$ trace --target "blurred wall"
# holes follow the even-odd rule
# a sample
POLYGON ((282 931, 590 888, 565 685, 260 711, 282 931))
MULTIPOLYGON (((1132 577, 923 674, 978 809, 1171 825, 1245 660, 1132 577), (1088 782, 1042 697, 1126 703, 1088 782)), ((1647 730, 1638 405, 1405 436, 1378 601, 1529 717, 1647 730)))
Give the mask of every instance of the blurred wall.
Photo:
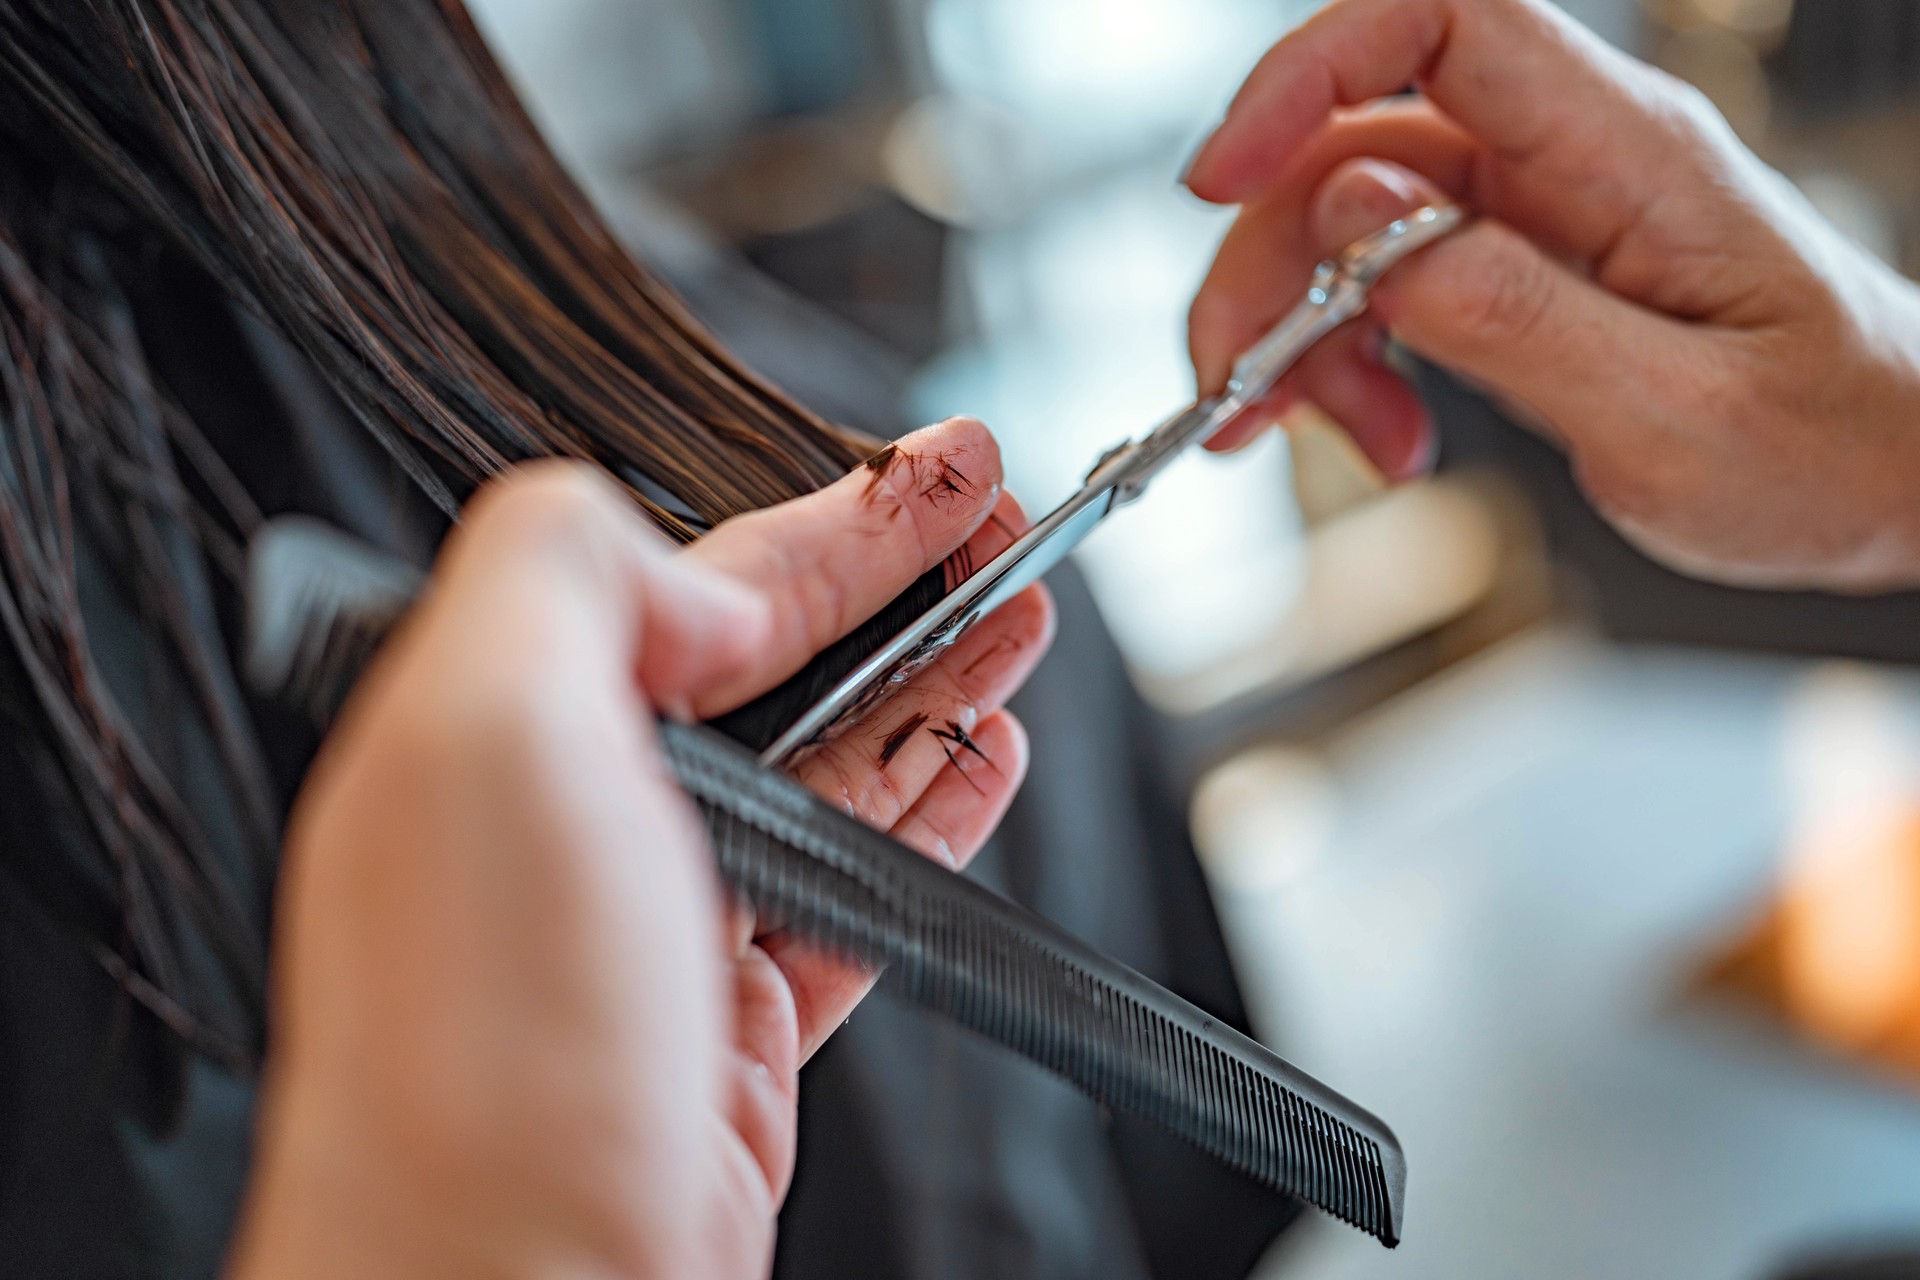
POLYGON ((565 158, 583 172, 601 173, 657 151, 717 139, 747 123, 760 108, 752 61, 734 5, 714 0, 468 0, 469 6, 549 136, 565 158))

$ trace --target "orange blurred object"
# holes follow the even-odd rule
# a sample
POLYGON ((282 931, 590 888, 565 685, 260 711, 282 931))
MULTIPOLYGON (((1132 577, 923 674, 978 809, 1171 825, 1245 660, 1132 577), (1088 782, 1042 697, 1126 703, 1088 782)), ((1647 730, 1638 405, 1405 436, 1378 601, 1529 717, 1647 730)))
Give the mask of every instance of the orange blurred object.
POLYGON ((1843 1056, 1882 1065, 1920 1083, 1920 742, 1906 688, 1881 671, 1853 664, 1828 663, 1813 667, 1783 705, 1783 778, 1789 814, 1777 889, 1758 923, 1708 967, 1706 989, 1736 992, 1755 998, 1806 1038, 1843 1056))
POLYGON ((1796 849, 1788 867, 1776 915, 1779 997, 1782 1011, 1812 1038, 1842 1053, 1875 1059, 1920 1077, 1920 811, 1906 811, 1815 834, 1813 846, 1796 849))

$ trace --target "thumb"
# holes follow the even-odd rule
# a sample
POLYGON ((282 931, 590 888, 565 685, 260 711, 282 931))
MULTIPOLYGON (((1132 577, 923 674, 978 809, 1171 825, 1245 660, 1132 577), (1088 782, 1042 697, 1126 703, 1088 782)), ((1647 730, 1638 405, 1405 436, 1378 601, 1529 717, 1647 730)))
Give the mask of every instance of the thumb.
POLYGON ((595 468, 576 462, 548 460, 519 466, 479 490, 443 554, 422 612, 474 670, 475 687, 515 687, 543 669, 585 697, 603 698, 614 691, 593 681, 632 679, 654 709, 675 719, 691 719, 694 705, 710 688, 734 682, 766 642, 773 619, 765 594, 711 570, 670 547, 627 495, 595 468))
MULTIPOLYGON (((1533 242, 1503 222, 1483 217, 1392 270, 1372 291, 1371 310, 1404 346, 1494 392, 1518 401, 1545 419, 1565 445, 1577 452, 1636 448, 1657 424, 1673 420, 1670 409, 1654 402, 1697 339, 1683 324, 1615 296, 1542 252, 1533 242)), ((1361 158, 1334 170, 1316 194, 1309 216, 1310 232, 1321 246, 1342 247, 1423 205, 1449 199, 1422 176, 1386 162, 1361 158)))

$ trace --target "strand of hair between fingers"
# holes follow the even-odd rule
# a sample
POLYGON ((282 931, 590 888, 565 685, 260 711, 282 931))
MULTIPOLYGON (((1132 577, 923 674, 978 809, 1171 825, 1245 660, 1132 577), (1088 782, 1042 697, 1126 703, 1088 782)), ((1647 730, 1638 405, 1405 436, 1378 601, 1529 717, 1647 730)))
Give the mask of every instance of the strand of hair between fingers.
POLYGON ((972 577, 975 568, 970 544, 963 544, 946 560, 947 578, 950 585, 957 585, 972 577))
POLYGON ((909 716, 886 736, 877 759, 882 769, 890 765, 916 731, 922 727, 930 717, 927 713, 916 713, 909 716))
POLYGON ((984 790, 970 775, 960 759, 960 754, 968 754, 976 757, 997 774, 1001 772, 993 760, 958 722, 949 719, 943 728, 935 728, 928 731, 939 741, 949 761, 960 775, 978 793, 984 795, 984 790))

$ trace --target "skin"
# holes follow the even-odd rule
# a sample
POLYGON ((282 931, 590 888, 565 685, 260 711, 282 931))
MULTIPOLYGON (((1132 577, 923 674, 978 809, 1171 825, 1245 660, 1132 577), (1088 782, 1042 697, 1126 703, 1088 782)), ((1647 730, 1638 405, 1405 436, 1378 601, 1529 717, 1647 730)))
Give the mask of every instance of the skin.
POLYGON ((1416 206, 1450 197, 1480 216, 1468 229, 1406 262, 1375 290, 1373 314, 1322 345, 1274 396, 1213 442, 1231 449, 1267 425, 1292 398, 1310 398, 1338 418, 1390 476, 1417 474, 1431 454, 1431 426, 1415 395, 1380 361, 1384 334, 1489 390, 1565 449, 1587 494, 1624 533, 1660 560, 1694 574, 1746 585, 1872 591, 1920 584, 1920 297, 1904 280, 1842 239, 1778 176, 1749 154, 1698 92, 1621 54, 1537 0, 1339 0, 1264 56, 1186 178, 1198 196, 1242 208, 1191 311, 1191 349, 1203 391, 1220 387, 1233 357, 1298 298, 1316 260, 1416 206), (1410 84, 1419 98, 1387 100, 1410 84))
MULTIPOLYGON (((273 1043, 254 1177, 229 1276, 730 1277, 764 1276, 795 1153, 796 1071, 869 987, 869 976, 757 928, 728 904, 713 875, 703 829, 657 753, 654 717, 708 718, 767 690, 964 543, 980 561, 1020 528, 1018 511, 1000 495, 998 449, 979 423, 956 419, 903 441, 914 460, 946 459, 974 481, 966 494, 933 493, 902 466, 879 501, 862 471, 821 493, 728 523, 686 551, 669 548, 610 483, 572 463, 529 465, 484 489, 449 542, 422 603, 363 680, 296 805, 277 905, 273 1043)), ((999 820, 1026 767, 1025 735, 1001 706, 1039 659, 1052 633, 1051 604, 1037 588, 996 615, 877 715, 963 721, 989 758, 945 753, 926 732, 879 766, 884 730, 863 728, 803 771, 818 791, 930 856, 962 866, 999 820)))

